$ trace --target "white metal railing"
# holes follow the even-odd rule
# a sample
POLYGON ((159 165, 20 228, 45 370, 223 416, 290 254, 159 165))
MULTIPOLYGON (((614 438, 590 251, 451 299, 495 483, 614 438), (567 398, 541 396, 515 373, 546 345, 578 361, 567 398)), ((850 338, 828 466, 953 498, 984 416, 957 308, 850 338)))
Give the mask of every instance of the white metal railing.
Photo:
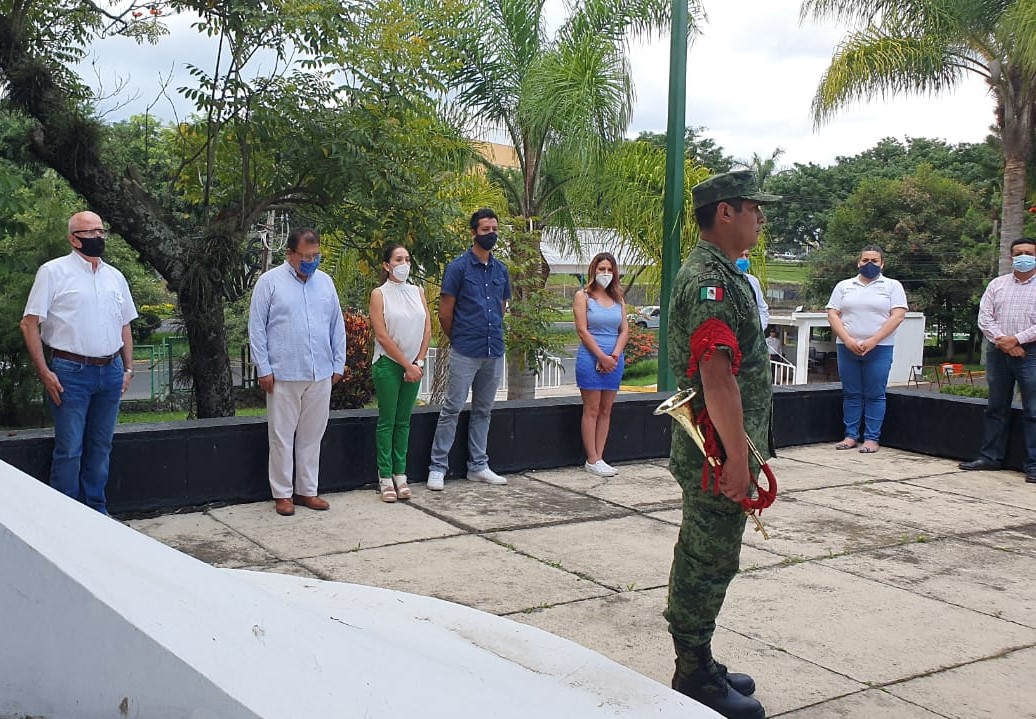
POLYGON ((795 383, 795 373, 796 369, 794 365, 785 361, 777 360, 770 360, 772 379, 774 385, 787 385, 795 383))
MULTIPOLYGON (((536 389, 558 389, 561 385, 561 377, 563 370, 561 358, 551 355, 545 355, 539 372, 536 376, 536 389)), ((437 348, 429 348, 425 360, 424 374, 421 381, 419 392, 419 398, 423 401, 428 401, 431 395, 437 352, 437 348)), ((497 398, 501 399, 506 397, 508 387, 506 359, 502 377, 497 392, 497 398)))

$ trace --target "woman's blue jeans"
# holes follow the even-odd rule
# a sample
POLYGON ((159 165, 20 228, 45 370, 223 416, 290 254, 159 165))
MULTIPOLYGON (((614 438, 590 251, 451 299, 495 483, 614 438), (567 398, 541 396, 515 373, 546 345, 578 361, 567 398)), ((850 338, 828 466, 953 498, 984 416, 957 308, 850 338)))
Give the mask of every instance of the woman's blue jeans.
POLYGON ((60 406, 48 400, 54 419, 54 444, 50 481, 51 487, 107 515, 105 489, 108 478, 111 447, 121 399, 124 370, 121 358, 117 357, 107 366, 87 365, 61 358, 53 358, 51 365, 63 388, 60 406))
POLYGON ((856 355, 843 344, 837 344, 838 367, 843 390, 843 417, 845 429, 844 437, 855 440, 860 438, 861 419, 864 425, 863 440, 879 442, 886 407, 886 388, 893 358, 893 345, 878 345, 863 356, 856 355))

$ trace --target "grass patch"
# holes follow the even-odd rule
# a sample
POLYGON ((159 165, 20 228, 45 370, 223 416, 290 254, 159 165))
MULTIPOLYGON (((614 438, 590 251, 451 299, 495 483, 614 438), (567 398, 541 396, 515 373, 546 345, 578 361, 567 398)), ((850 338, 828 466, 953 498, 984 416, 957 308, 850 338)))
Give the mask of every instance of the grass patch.
MULTIPOLYGON (((120 412, 118 419, 119 424, 146 423, 152 423, 178 421, 187 420, 187 410, 169 410, 167 411, 138 411, 120 412)), ((243 417, 266 416, 266 408, 237 408, 236 416, 243 417)))
POLYGON ((653 385, 657 383, 658 363, 657 357, 640 361, 626 368, 622 380, 622 384, 634 386, 644 386, 653 385))
POLYGON ((807 275, 807 268, 805 264, 791 263, 781 263, 773 261, 768 261, 766 265, 766 276, 768 282, 774 282, 798 284, 802 284, 806 281, 807 275))

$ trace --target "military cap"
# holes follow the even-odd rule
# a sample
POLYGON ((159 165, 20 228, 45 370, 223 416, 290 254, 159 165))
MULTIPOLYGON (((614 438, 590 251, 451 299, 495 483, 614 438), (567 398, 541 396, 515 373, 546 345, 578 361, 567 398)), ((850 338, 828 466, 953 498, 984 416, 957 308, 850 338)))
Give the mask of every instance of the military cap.
POLYGON ((768 203, 783 200, 781 196, 765 193, 757 187, 753 173, 748 170, 736 170, 714 175, 694 186, 692 191, 694 210, 726 199, 741 198, 756 201, 760 203, 768 203))

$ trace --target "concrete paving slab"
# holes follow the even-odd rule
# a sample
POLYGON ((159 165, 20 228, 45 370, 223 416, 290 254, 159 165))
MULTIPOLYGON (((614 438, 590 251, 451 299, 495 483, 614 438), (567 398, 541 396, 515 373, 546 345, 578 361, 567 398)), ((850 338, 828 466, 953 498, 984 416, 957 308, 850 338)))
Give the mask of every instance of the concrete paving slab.
POLYGON ((463 531, 402 502, 388 504, 381 502, 373 491, 359 490, 323 495, 331 504, 329 511, 315 511, 297 506, 295 516, 283 517, 275 513, 272 501, 239 505, 210 510, 212 516, 265 548, 280 560, 291 560, 345 551, 458 534, 463 531))
POLYGON ((504 614, 609 594, 611 590, 567 572, 522 555, 482 537, 466 535, 303 559, 299 563, 325 579, 375 586, 440 598, 497 614, 504 614))
MULTIPOLYGON (((828 557, 911 541, 917 534, 916 528, 877 518, 890 515, 861 516, 807 501, 816 493, 804 492, 779 496, 777 500, 762 516, 770 538, 766 539, 754 531, 746 531, 743 541, 751 546, 773 552, 795 560, 828 557)), ((844 489, 830 490, 836 494, 844 493, 844 489)))
POLYGON ((1023 473, 1008 471, 990 472, 982 471, 959 472, 937 476, 911 479, 910 483, 932 489, 951 492, 990 502, 999 503, 1036 511, 1036 486, 1025 482, 1023 473))
POLYGON ((888 694, 885 690, 876 688, 833 699, 802 709, 781 715, 781 719, 875 719, 879 718, 898 719, 938 719, 943 716, 888 694))
POLYGON ((1031 524, 969 537, 969 541, 986 545, 1002 551, 1013 552, 1036 558, 1036 524, 1031 524))
POLYGON ((860 682, 880 684, 906 679, 990 656, 1036 642, 1036 631, 893 587, 842 572, 819 561, 745 573, 729 586, 723 617, 723 624, 803 659, 860 682))
POLYGON ((444 491, 431 492, 421 487, 415 488, 412 504, 454 525, 481 532, 510 530, 526 527, 628 514, 630 510, 593 499, 581 494, 518 475, 510 475, 506 486, 491 486, 462 479, 447 479, 444 491))
POLYGON ((1029 648, 985 661, 971 664, 886 688, 890 693, 919 705, 929 707, 943 716, 953 719, 1019 719, 1036 717, 1036 684, 1032 680, 1033 668, 1036 664, 1036 649, 1029 648))
POLYGON ((667 469, 653 464, 618 465, 619 475, 608 478, 596 477, 579 469, 543 470, 524 473, 530 478, 626 507, 642 510, 658 507, 679 507, 681 502, 681 490, 667 469))
POLYGON ((568 571, 590 577, 616 591, 627 591, 667 585, 678 529, 670 524, 639 515, 606 520, 497 533, 489 536, 549 564, 557 564, 568 571))
POLYGON ((843 488, 814 490, 800 495, 804 501, 855 514, 872 517, 895 517, 896 522, 931 534, 960 534, 993 530, 1036 522, 1036 511, 984 501, 963 495, 947 493, 904 482, 888 482, 843 488))
MULTIPOLYGON (((568 604, 512 617, 518 621, 534 625, 593 649, 665 685, 669 685, 673 671, 673 647, 662 612, 665 608, 667 590, 663 589, 627 592, 606 597, 568 604)), ((756 679, 759 687, 757 696, 771 715, 860 689, 863 685, 720 626, 713 640, 714 654, 733 670, 750 672, 756 679)))
POLYGON ((1032 579, 1036 574, 1036 557, 996 549, 969 541, 947 539, 876 550, 834 559, 825 564, 862 577, 882 582, 994 617, 1011 621, 1036 629, 1036 593, 1032 588, 1032 579))
POLYGON ((221 567, 241 567, 275 562, 279 558, 235 529, 202 512, 171 514, 153 518, 125 521, 126 525, 169 546, 214 566, 221 567))
POLYGON ((778 481, 779 497, 784 494, 809 489, 843 486, 852 484, 872 482, 873 478, 870 473, 864 474, 844 468, 831 466, 797 458, 783 456, 784 450, 778 450, 778 456, 770 460, 770 465, 778 481))
POLYGON ((892 480, 936 475, 959 472, 955 461, 883 447, 876 454, 862 454, 855 450, 839 451, 834 449, 834 443, 801 446, 785 448, 778 451, 779 456, 821 466, 825 466, 852 472, 873 479, 892 480))

